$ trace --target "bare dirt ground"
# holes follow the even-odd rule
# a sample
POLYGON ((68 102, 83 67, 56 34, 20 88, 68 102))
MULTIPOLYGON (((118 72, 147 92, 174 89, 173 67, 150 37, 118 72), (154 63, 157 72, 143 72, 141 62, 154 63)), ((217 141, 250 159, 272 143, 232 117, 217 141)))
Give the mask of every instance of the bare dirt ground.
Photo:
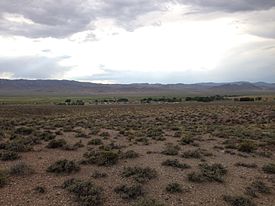
POLYGON ((167 205, 244 206, 254 205, 275 206, 275 198, 275 103, 217 103, 195 104, 187 104, 103 106, 66 106, 36 105, 0 106, 0 205, 6 206, 65 205, 104 205, 108 206, 147 205, 167 205), (77 192, 64 187, 64 181, 72 178, 78 179, 84 182, 90 182, 98 193, 89 193, 79 185, 77 192), (141 174, 142 180, 124 174, 125 169, 135 167, 151 169, 151 176, 145 172, 141 174), (57 171, 52 172, 47 169, 58 160, 73 160, 73 166, 65 166, 57 171), (169 166, 163 164, 167 160, 175 160, 179 163, 188 165, 181 168, 174 162, 169 166), (145 200, 154 199, 159 201, 151 204, 141 203, 141 198, 145 200), (117 186, 125 185, 128 189, 118 191, 117 186), (14 173, 14 168, 23 163, 30 171, 19 166, 14 173), (96 171, 104 176, 99 178, 93 177, 96 171), (173 188, 166 188, 170 183, 175 183, 173 188), (95 197, 100 201, 89 201, 95 197), (140 186, 135 189, 128 188, 132 186, 140 186))

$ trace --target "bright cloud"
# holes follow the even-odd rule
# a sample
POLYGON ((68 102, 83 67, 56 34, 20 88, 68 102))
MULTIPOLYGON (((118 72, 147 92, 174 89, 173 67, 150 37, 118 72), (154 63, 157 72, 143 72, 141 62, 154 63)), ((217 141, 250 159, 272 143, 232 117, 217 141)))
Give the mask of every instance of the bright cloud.
POLYGON ((12 78, 73 79, 77 80, 110 83, 154 82, 169 83, 181 82, 185 83, 213 81, 264 81, 275 82, 275 4, 273 0, 254 1, 250 0, 230 1, 226 0, 216 1, 193 1, 185 0, 171 1, 165 0, 155 1, 135 0, 131 1, 121 0, 86 0, 81 2, 74 0, 56 2, 52 0, 44 1, 0 1, 0 78, 12 78))

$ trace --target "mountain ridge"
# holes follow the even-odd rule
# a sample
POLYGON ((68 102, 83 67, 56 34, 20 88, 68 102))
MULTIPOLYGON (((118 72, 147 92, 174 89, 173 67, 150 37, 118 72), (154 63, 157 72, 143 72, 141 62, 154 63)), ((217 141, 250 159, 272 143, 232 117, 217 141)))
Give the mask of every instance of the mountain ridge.
POLYGON ((146 83, 116 84, 106 84, 87 82, 81 82, 73 80, 48 80, 50 79, 42 80, 35 80, 17 79, 13 80, 7 79, 0 79, 0 96, 10 95, 61 95, 82 95, 105 94, 160 94, 165 93, 170 94, 178 93, 194 95, 199 94, 257 94, 261 93, 266 94, 275 94, 275 83, 257 82, 254 83, 245 81, 220 83, 207 82, 188 84, 181 83, 169 84, 164 84, 156 83, 152 84, 146 83))

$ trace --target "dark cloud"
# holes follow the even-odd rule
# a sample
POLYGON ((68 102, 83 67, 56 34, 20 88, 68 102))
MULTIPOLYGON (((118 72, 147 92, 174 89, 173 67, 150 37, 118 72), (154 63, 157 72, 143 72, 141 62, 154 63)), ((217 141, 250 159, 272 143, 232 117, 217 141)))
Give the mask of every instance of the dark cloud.
POLYGON ((273 0, 177 0, 178 3, 181 3, 190 5, 198 8, 211 10, 218 11, 234 12, 247 11, 263 10, 267 10, 273 7, 275 7, 275 1, 273 0))
POLYGON ((207 11, 215 11, 234 12, 245 11, 266 10, 275 6, 275 1, 273 0, 215 0, 150 0, 89 0, 43 0, 39 1, 29 0, 9 0, 7 1, 0 1, 0 34, 5 35, 19 35, 33 38, 44 37, 49 37, 62 38, 81 31, 90 30, 94 29, 94 22, 99 19, 106 18, 113 19, 117 24, 126 29, 131 30, 143 25, 135 21, 138 17, 153 11, 165 11, 167 8, 167 4, 180 4, 189 5, 194 9, 199 9, 200 12, 207 11), (34 24, 25 24, 14 21, 8 21, 5 17, 7 14, 21 16, 34 22, 34 24))
POLYGON ((162 7, 162 1, 132 0, 133 1, 123 0, 104 0, 100 1, 92 0, 58 0, 60 1, 50 0, 37 1, 27 0, 11 0, 7 1, 0 1, 0 32, 3 34, 8 34, 19 35, 36 38, 37 37, 53 37, 60 38, 79 32, 91 29, 93 28, 93 24, 97 19, 106 18, 113 18, 119 25, 130 28, 131 22, 135 20, 139 16, 155 10, 160 10, 162 7), (16 22, 12 22, 8 21, 4 18, 7 13, 12 14, 20 15, 27 19, 31 20, 35 24, 23 24, 16 22))
POLYGON ((58 0, 60 1, 48 0, 37 1, 29 0, 11 0, 7 1, 0 1, 0 10, 2 18, 0 24, 1 33, 5 33, 17 35, 21 35, 31 37, 62 37, 84 30, 91 21, 95 19, 94 15, 89 6, 86 0, 81 1, 73 0, 58 0), (20 15, 34 22, 34 24, 29 24, 27 25, 16 22, 8 22, 4 18, 6 13, 20 15))
POLYGON ((4 73, 8 73, 12 74, 12 78, 42 79, 55 78, 59 78, 63 74, 69 70, 70 70, 70 68, 59 65, 59 61, 67 57, 50 58, 39 56, 26 56, 24 57, 9 57, 11 58, 0 57, 0 75, 4 73))

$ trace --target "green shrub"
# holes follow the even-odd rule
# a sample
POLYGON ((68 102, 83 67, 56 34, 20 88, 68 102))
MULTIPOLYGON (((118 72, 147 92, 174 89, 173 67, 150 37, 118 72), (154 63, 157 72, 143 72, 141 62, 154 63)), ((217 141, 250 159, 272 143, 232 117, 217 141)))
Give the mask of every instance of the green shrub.
POLYGON ((109 176, 107 174, 102 172, 96 171, 95 170, 92 174, 92 177, 96 179, 99 178, 103 178, 109 176))
POLYGON ((90 140, 87 144, 90 145, 101 145, 103 143, 101 139, 97 138, 95 139, 90 140))
POLYGON ((211 181, 223 182, 223 178, 227 171, 221 164, 217 164, 209 165, 205 163, 204 164, 200 164, 200 171, 198 172, 193 172, 189 174, 188 173, 188 178, 190 181, 197 182, 213 182, 211 181))
POLYGON ((18 163, 10 167, 9 172, 10 175, 17 176, 25 176, 30 175, 34 173, 34 171, 31 167, 26 164, 22 162, 21 162, 19 163, 18 163))
POLYGON ((266 194, 270 194, 271 192, 270 188, 266 186, 264 182, 257 180, 253 182, 252 182, 250 186, 248 187, 246 187, 246 194, 251 196, 253 197, 257 197, 257 193, 266 194))
POLYGON ((122 174, 123 177, 133 177, 137 182, 142 183, 146 182, 152 179, 157 177, 157 173, 155 169, 152 169, 148 167, 143 168, 141 167, 125 167, 122 174))
POLYGON ((4 161, 15 160, 20 158, 20 156, 17 152, 11 151, 5 151, 1 153, 0 154, 0 160, 4 161))
POLYGON ((6 145, 5 143, 5 149, 10 151, 19 152, 27 152, 31 150, 32 150, 32 146, 31 146, 32 144, 28 142, 24 139, 23 138, 21 139, 15 138, 17 139, 12 140, 12 141, 7 143, 6 145))
POLYGON ((165 149, 161 152, 162 154, 174 156, 175 155, 177 155, 180 149, 181 148, 177 145, 167 144, 169 145, 166 145, 165 149))
POLYGON ((142 196, 144 195, 144 191, 142 187, 139 185, 137 185, 131 186, 122 185, 117 187, 113 190, 118 194, 119 194, 122 199, 137 199, 137 198, 142 196))
POLYGON ((28 135, 32 134, 34 130, 32 128, 24 127, 20 127, 16 129, 15 132, 17 134, 24 135, 28 135))
POLYGON ((139 154, 132 150, 128 150, 130 151, 127 151, 123 153, 120 154, 120 158, 125 159, 131 159, 139 157, 139 154))
POLYGON ((246 140, 239 144, 238 149, 239 151, 243 152, 250 153, 254 152, 257 148, 257 147, 254 142, 246 140))
POLYGON ((162 129, 158 128, 149 128, 146 132, 147 137, 150 137, 154 139, 160 137, 162 137, 163 133, 162 129))
POLYGON ((249 164, 251 163, 243 163, 239 162, 234 165, 240 167, 253 168, 257 168, 257 165, 254 163, 249 164))
POLYGON ((177 131, 173 134, 175 135, 173 136, 177 138, 182 136, 182 132, 181 131, 177 131))
POLYGON ((81 206, 101 206, 103 203, 102 192, 102 188, 101 188, 97 186, 93 183, 89 181, 84 181, 77 179, 73 179, 75 178, 67 180, 63 183, 63 188, 74 194, 76 198, 76 200, 79 204, 81 206))
POLYGON ((162 162, 163 167, 164 166, 168 166, 177 168, 186 169, 191 168, 191 166, 187 164, 183 164, 178 161, 177 159, 171 160, 168 159, 162 162))
POLYGON ((45 187, 41 186, 38 186, 34 188, 34 191, 37 193, 44 194, 46 191, 45 187))
POLYGON ((190 151, 185 151, 181 156, 181 157, 188 158, 193 158, 197 159, 202 157, 200 150, 188 150, 190 151))
POLYGON ((41 133, 40 132, 39 137, 40 139, 45 141, 49 141, 55 139, 56 136, 57 135, 50 131, 45 131, 41 133))
POLYGON ((132 206, 165 206, 164 204, 154 199, 143 198, 141 199, 136 203, 132 206))
POLYGON ((239 196, 224 196, 224 201, 228 203, 229 205, 234 206, 256 206, 251 200, 245 197, 239 196))
POLYGON ((4 187, 8 182, 7 172, 2 170, 0 170, 0 188, 4 187))
POLYGON ((180 184, 176 183, 169 183, 166 187, 166 191, 170 193, 182 193, 183 191, 182 186, 180 184))
POLYGON ((265 165, 262 167, 262 170, 266 173, 271 174, 275 174, 275 164, 270 163, 265 165))
POLYGON ((111 136, 110 135, 108 132, 103 132, 99 134, 99 136, 107 138, 111 136))
POLYGON ((180 142, 180 144, 184 145, 193 143, 194 142, 193 138, 189 136, 184 136, 186 137, 182 137, 179 142, 180 142))
POLYGON ((69 161, 69 160, 64 159, 62 160, 57 161, 48 167, 46 171, 51 173, 55 173, 68 174, 78 172, 80 169, 79 165, 73 161, 69 161))
POLYGON ((63 147, 67 144, 65 140, 63 139, 57 139, 59 140, 54 139, 50 141, 46 147, 49 148, 53 149, 56 148, 62 148, 63 147))
POLYGON ((192 172, 188 174, 188 180, 194 182, 200 183, 202 182, 206 182, 207 180, 207 179, 202 173, 198 172, 192 172))
POLYGON ((91 151, 93 152, 85 153, 84 156, 87 159, 83 161, 83 163, 94 164, 98 165, 99 166, 108 166, 116 164, 118 161, 119 157, 118 153, 111 151, 101 151, 95 152, 97 151, 91 151))

